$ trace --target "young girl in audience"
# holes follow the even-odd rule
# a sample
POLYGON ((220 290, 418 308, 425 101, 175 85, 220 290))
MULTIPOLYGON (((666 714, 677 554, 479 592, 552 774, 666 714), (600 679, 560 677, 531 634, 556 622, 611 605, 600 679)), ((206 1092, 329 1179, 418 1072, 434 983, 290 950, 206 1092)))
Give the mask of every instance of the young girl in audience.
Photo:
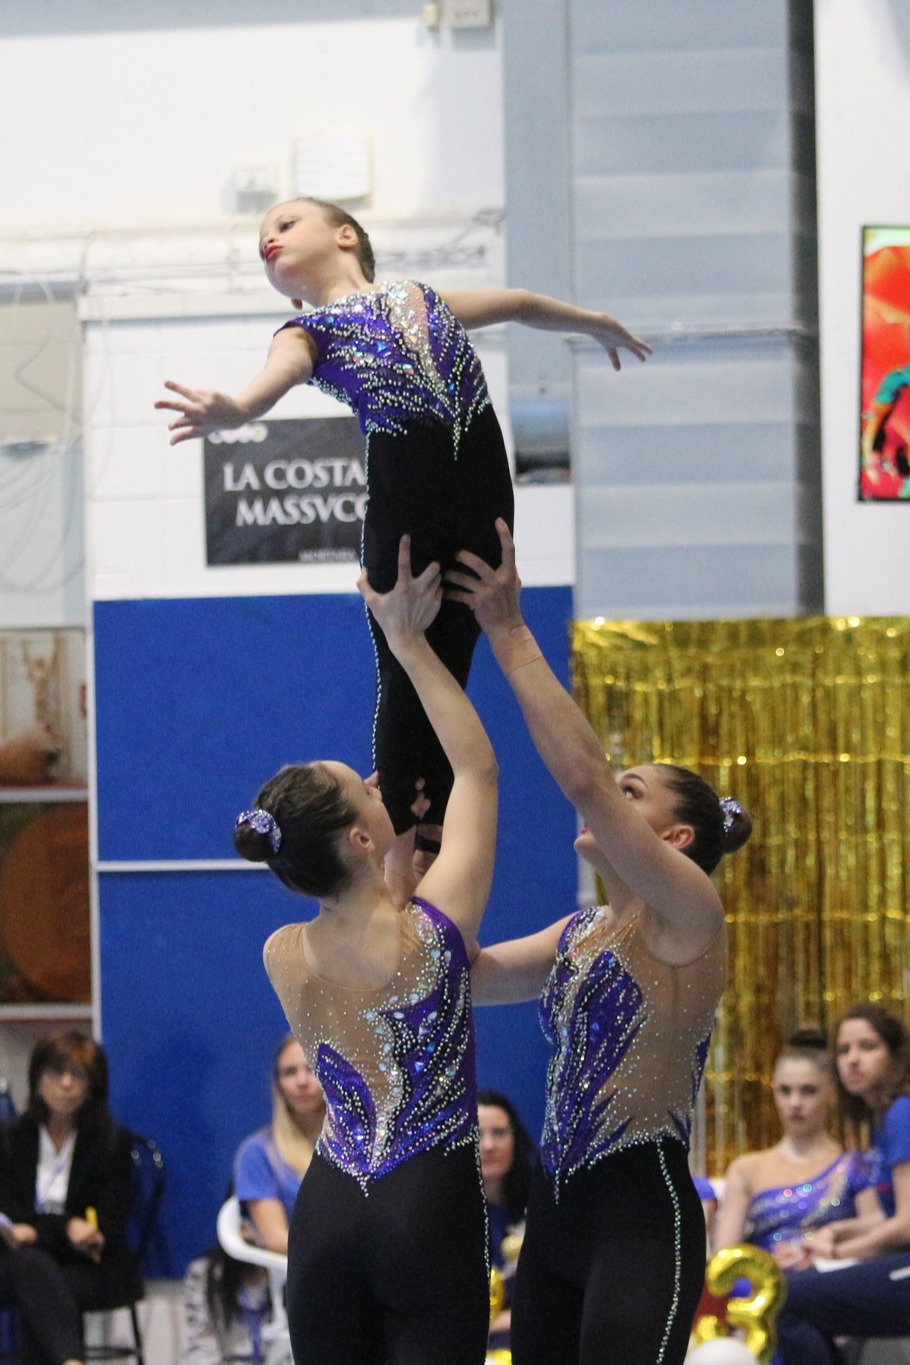
POLYGON ((479 1090, 478 1095, 478 1117, 481 1171, 488 1216, 491 1264, 504 1276, 504 1304, 491 1324, 490 1345, 492 1349, 507 1349, 510 1343, 512 1278, 523 1233, 531 1175, 532 1143, 514 1105, 505 1095, 493 1090, 479 1090))
POLYGON ((287 1255, 288 1246, 288 1225, 301 1180, 309 1166, 325 1117, 325 1104, 322 1090, 299 1043, 292 1035, 282 1040, 275 1055, 272 1074, 272 1124, 254 1133, 241 1144, 234 1162, 234 1190, 252 1224, 259 1244, 269 1250, 287 1255))
POLYGON ((438 565, 412 579, 408 537, 401 542, 398 583, 390 593, 378 594, 361 575, 361 590, 435 729, 454 774, 438 855, 402 912, 384 881, 384 861, 395 835, 378 788, 341 763, 327 761, 286 766, 259 791, 254 808, 239 815, 234 837, 237 850, 254 861, 265 861, 290 890, 319 899, 316 918, 279 929, 266 943, 265 960, 270 979, 325 1094, 327 1119, 297 1199, 290 1226, 287 1307, 295 1365, 330 1365, 337 1360, 365 1365, 482 1365, 490 1322, 485 1213, 478 1166, 475 1066, 468 962, 491 885, 496 838, 497 768, 491 745, 467 696, 430 647, 425 634, 442 598, 438 565))
POLYGON ((782 1268, 801 1268, 811 1261, 803 1239, 828 1223, 857 1215, 873 1217, 880 1212, 868 1161, 855 1151, 847 1151, 830 1135, 829 1126, 837 1101, 833 1060, 823 1032, 806 1027, 791 1035, 775 1063, 772 1090, 784 1135, 773 1147, 745 1154, 732 1163, 726 1175, 723 1203, 715 1225, 714 1246, 718 1249, 748 1241, 771 1253, 782 1268))
POLYGON ((841 1337, 910 1336, 910 1034, 902 1021, 883 1006, 869 1001, 852 1007, 837 1024, 834 1049, 842 1111, 853 1142, 867 1137, 880 1208, 877 1212, 830 1223, 806 1236, 804 1244, 818 1265, 788 1273, 787 1297, 777 1322, 780 1353, 786 1365, 838 1365, 842 1358, 835 1341, 841 1337))
POLYGON ((726 974, 726 939, 722 904, 709 875, 722 856, 743 844, 752 826, 744 810, 729 798, 724 801, 695 773, 662 764, 646 764, 615 775, 588 721, 548 666, 521 615, 512 539, 501 521, 502 566, 496 570, 468 551, 458 556, 469 572, 447 573, 448 589, 472 608, 519 703, 541 757, 585 824, 574 846, 606 884, 609 904, 574 914, 529 937, 483 949, 472 970, 477 1003, 505 1003, 541 997, 541 1019, 551 1048, 541 1160, 533 1179, 511 1314, 514 1365, 673 1365, 683 1361, 705 1274, 705 1217, 687 1165, 693 1107, 726 974))
MULTIPOLYGON (((304 197, 276 206, 265 215, 260 232, 260 251, 268 281, 300 310, 304 301, 313 311, 300 312, 275 334, 263 369, 236 397, 166 382, 173 396, 155 405, 179 414, 170 424, 172 444, 244 423, 268 411, 294 385, 311 382, 355 409, 367 440, 368 503, 362 535, 362 563, 376 592, 388 592, 395 583, 400 536, 410 534, 415 573, 434 560, 447 566, 464 546, 493 561, 499 550, 493 523, 499 515, 512 524, 513 498, 508 458, 480 364, 465 330, 513 320, 535 328, 584 333, 605 347, 616 370, 621 347, 644 361, 650 349, 611 317, 519 289, 436 291, 427 285, 408 280, 377 284, 372 246, 362 226, 339 206, 304 197)), ((393 879, 409 875, 415 818, 411 810, 416 780, 423 777, 430 805, 421 822, 428 835, 437 836, 451 783, 449 766, 406 677, 370 618, 378 671, 373 760, 396 833, 402 836, 388 871, 393 879)), ((469 610, 447 601, 429 631, 430 643, 462 686, 466 683, 478 631, 469 610)))

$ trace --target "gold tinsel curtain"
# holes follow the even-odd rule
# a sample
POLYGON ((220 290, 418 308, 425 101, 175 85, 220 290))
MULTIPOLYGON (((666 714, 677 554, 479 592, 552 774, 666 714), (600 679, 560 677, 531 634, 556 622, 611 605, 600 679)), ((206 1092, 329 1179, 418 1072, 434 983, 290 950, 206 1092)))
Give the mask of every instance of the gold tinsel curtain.
POLYGON ((777 1127, 767 1082, 781 1038, 801 1022, 829 1025, 854 1000, 874 997, 901 1012, 910 988, 907 879, 910 875, 910 822, 905 804, 910 760, 910 619, 817 618, 683 623, 578 622, 573 626, 572 657, 575 693, 616 764, 668 760, 698 770, 723 795, 733 795, 748 806, 755 822, 753 837, 717 874, 727 913, 731 944, 730 977, 706 1075, 708 1170, 721 1171, 738 1152, 776 1141, 777 1127))

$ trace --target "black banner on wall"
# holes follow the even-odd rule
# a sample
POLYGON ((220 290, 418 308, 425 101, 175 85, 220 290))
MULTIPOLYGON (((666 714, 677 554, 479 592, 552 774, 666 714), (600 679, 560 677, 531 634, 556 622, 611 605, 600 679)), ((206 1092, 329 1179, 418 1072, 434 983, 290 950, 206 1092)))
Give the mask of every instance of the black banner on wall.
POLYGON ((212 565, 252 563, 357 561, 366 501, 365 442, 355 417, 253 421, 234 431, 214 433, 204 441, 207 564, 212 565))

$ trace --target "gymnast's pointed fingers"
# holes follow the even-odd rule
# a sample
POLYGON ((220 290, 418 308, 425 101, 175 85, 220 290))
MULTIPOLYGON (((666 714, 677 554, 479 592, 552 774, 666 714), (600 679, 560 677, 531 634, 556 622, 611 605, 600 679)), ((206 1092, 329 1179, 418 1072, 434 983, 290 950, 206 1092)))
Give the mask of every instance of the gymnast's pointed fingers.
MULTIPOLYGON (((191 402, 195 401, 198 397, 197 391, 178 384, 174 381, 166 380, 163 386, 170 391, 179 395, 183 399, 191 402)), ((169 407, 182 409, 184 405, 173 402, 168 402, 163 399, 155 403, 155 407, 169 407)))

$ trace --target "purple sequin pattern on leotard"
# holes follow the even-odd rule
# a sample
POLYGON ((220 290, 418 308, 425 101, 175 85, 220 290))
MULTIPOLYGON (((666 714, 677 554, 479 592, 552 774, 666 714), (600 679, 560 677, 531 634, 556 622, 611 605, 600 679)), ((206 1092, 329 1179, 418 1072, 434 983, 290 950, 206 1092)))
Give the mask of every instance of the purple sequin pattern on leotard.
POLYGON ((364 1011, 364 1018, 380 1036, 381 1069, 390 1082, 388 1101, 379 1109, 362 1074, 339 1052, 325 1042, 318 1046, 315 1071, 325 1091, 328 1119, 317 1149, 360 1183, 362 1188, 418 1153, 440 1145, 450 1148, 473 1140, 476 1126, 476 1084, 474 1037, 471 1013, 469 965, 462 937, 448 919, 429 903, 415 897, 412 903, 423 911, 419 924, 435 974, 430 990, 419 997, 410 992, 386 1000, 382 1008, 364 1011))
MULTIPOLYGON (((631 1080, 640 1063, 634 1053, 643 1049, 650 1016, 648 997, 624 961, 620 945, 599 947, 597 936, 589 932, 603 913, 596 907, 574 915, 561 936, 557 958, 540 1000, 541 1025, 552 1050, 547 1079, 547 1101, 540 1149, 542 1162, 552 1179, 557 1196, 562 1182, 576 1171, 625 1146, 666 1136, 676 1137, 688 1145, 691 1117, 691 1106, 666 1107, 642 1121, 631 1080)), ((694 1101, 704 1066, 710 1034, 696 1045, 686 1088, 694 1101)))
POLYGON ((781 1245, 801 1242, 804 1234, 833 1221, 856 1216, 855 1196, 874 1183, 871 1165, 865 1153, 847 1152, 811 1179, 761 1191, 753 1197, 748 1206, 749 1242, 773 1253, 781 1245))
POLYGON ((569 937, 590 912, 583 912, 568 924, 562 935, 556 962, 541 997, 540 1014, 543 1030, 553 1051, 548 1069, 545 1121, 540 1147, 542 1163, 556 1183, 619 1143, 628 1121, 611 1126, 608 1113, 616 1092, 603 1087, 628 1051, 641 1025, 642 992, 611 951, 600 953, 582 972, 570 961, 566 948, 569 937))
POLYGON ((363 432, 382 431, 400 434, 417 423, 437 423, 453 428, 456 452, 460 432, 490 400, 480 363, 466 332, 447 305, 429 286, 409 281, 395 281, 369 292, 348 296, 284 324, 303 328, 316 343, 317 353, 311 382, 357 412, 363 432))

